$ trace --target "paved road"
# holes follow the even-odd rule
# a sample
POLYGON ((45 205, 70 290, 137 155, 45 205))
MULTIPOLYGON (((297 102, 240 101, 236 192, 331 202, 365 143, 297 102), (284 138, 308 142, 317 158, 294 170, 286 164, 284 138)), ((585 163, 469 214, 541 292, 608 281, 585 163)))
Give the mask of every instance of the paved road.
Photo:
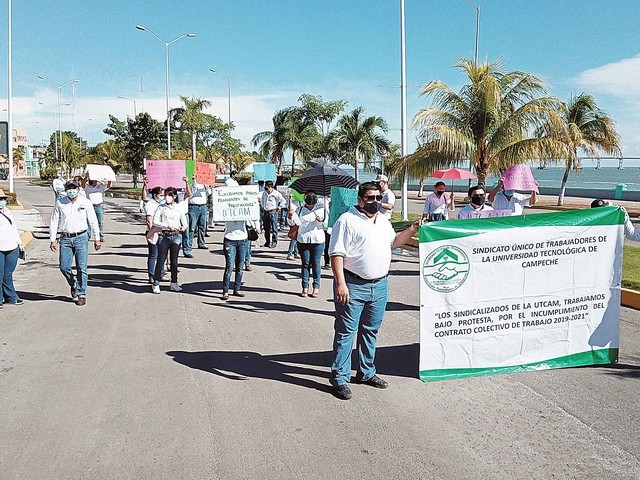
MULTIPOLYGON (((123 208, 135 208, 135 201, 112 199, 106 213, 107 236, 103 251, 90 253, 90 285, 86 307, 73 304, 41 227, 28 248, 29 262, 19 266, 15 279, 25 303, 22 307, 5 307, 0 313, 0 479, 232 479, 371 478, 396 479, 605 478, 636 479, 640 477, 640 380, 640 314, 628 309, 621 310, 621 362, 613 367, 588 367, 427 383, 417 380, 419 307, 416 257, 397 256, 393 259, 389 309, 381 332, 377 363, 379 372, 391 385, 385 392, 356 384, 352 401, 339 401, 328 392, 329 354, 332 338, 331 277, 324 271, 320 298, 299 298, 298 265, 285 260, 284 241, 275 251, 255 249, 254 271, 245 275, 247 298, 220 301, 222 266, 220 227, 211 234, 209 251, 196 250, 194 260, 181 259, 180 276, 185 292, 151 295, 145 269, 143 227, 135 215, 123 213, 123 208)), ((16 187, 26 206, 39 210, 46 225, 52 200, 50 190, 20 183, 16 187)))

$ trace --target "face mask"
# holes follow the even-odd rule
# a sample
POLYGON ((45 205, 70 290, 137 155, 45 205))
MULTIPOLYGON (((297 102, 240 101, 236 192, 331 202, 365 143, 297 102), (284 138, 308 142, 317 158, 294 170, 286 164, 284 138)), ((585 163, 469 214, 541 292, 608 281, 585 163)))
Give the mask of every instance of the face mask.
POLYGON ((314 195, 306 195, 305 198, 305 204, 310 205, 315 205, 317 202, 317 197, 314 195))
POLYGON ((374 201, 374 202, 367 203, 366 202, 362 208, 364 211, 372 215, 378 212, 379 204, 379 203, 374 201))
POLYGON ((435 192, 438 197, 442 196, 444 193, 444 191, 440 191, 436 190, 436 192, 435 192))
POLYGON ((67 197, 72 199, 77 197, 78 195, 78 190, 76 189, 69 189, 71 190, 66 190, 67 197))
POLYGON ((167 195, 166 194, 165 199, 166 204, 170 204, 173 203, 173 196, 169 195, 167 195))
POLYGON ((481 195, 477 196, 472 196, 471 199, 471 203, 478 206, 482 206, 485 202, 485 195, 481 195))
POLYGON ((516 190, 504 190, 504 193, 505 195, 510 197, 514 195, 515 191, 516 190))
POLYGON ((0 200, 0 208, 5 208, 7 204, 7 200, 0 200))

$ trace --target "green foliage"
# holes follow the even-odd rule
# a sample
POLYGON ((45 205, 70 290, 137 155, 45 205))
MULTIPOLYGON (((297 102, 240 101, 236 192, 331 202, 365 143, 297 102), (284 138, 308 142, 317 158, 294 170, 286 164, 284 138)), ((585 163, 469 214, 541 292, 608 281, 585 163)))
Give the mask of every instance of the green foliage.
POLYGON ((623 261, 623 270, 622 287, 638 291, 640 291, 640 248, 631 246, 624 246, 623 261))

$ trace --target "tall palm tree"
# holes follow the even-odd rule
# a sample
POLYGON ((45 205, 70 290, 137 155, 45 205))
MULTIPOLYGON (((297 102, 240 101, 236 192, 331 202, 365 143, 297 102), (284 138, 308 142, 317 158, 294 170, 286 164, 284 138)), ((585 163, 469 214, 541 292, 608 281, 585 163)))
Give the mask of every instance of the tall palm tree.
POLYGON ((266 158, 269 158, 271 163, 276 164, 278 175, 281 171, 282 163, 287 146, 287 127, 286 123, 287 121, 288 109, 276 111, 272 119, 273 125, 273 130, 269 131, 264 131, 257 134, 252 138, 251 143, 254 147, 258 146, 259 153, 266 158))
POLYGON ((192 158, 196 158, 196 153, 198 137, 205 129, 207 123, 206 120, 204 110, 212 105, 211 101, 202 98, 179 96, 185 107, 179 107, 172 110, 172 117, 174 121, 178 126, 181 146, 185 149, 190 148, 192 151, 192 158))
POLYGON ((569 173, 580 168, 580 159, 577 151, 582 150, 590 157, 595 159, 599 158, 599 152, 602 151, 613 156, 620 154, 620 137, 615 127, 615 122, 603 111, 598 107, 594 98, 590 95, 582 93, 578 95, 572 95, 568 104, 561 104, 560 113, 564 123, 562 131, 538 131, 543 136, 552 136, 558 138, 566 144, 565 155, 561 156, 565 162, 565 170, 563 176, 557 205, 563 205, 569 173))
POLYGON ((543 126, 550 126, 555 130, 560 128, 561 119, 557 112, 559 100, 546 95, 542 81, 534 75, 518 71, 504 72, 499 62, 478 64, 472 60, 462 59, 455 65, 463 70, 469 81, 457 93, 441 81, 432 81, 423 86, 422 95, 433 99, 433 107, 420 110, 414 118, 413 127, 419 130, 419 138, 423 145, 412 155, 414 162, 422 158, 433 161, 462 164, 470 159, 476 170, 479 182, 484 184, 487 175, 503 170, 512 165, 556 156, 565 148, 556 138, 535 136, 533 131, 543 126))
POLYGON ((367 169, 375 155, 386 155, 391 149, 391 143, 380 131, 386 134, 388 130, 386 122, 382 117, 372 116, 364 117, 364 108, 360 106, 339 118, 335 129, 331 131, 327 137, 328 142, 332 147, 337 158, 354 166, 354 177, 357 181, 360 162, 362 159, 367 169))

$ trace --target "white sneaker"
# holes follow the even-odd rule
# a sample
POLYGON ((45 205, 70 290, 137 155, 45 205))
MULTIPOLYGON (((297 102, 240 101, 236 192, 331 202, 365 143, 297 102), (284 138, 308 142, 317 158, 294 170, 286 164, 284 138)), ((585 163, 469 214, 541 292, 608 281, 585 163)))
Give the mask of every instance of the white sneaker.
POLYGON ((181 292, 182 290, 181 286, 180 284, 176 282, 177 283, 171 283, 170 286, 170 290, 176 292, 181 292))
POLYGON ((153 285, 152 288, 152 292, 155 294, 159 294, 161 293, 159 285, 153 285))

